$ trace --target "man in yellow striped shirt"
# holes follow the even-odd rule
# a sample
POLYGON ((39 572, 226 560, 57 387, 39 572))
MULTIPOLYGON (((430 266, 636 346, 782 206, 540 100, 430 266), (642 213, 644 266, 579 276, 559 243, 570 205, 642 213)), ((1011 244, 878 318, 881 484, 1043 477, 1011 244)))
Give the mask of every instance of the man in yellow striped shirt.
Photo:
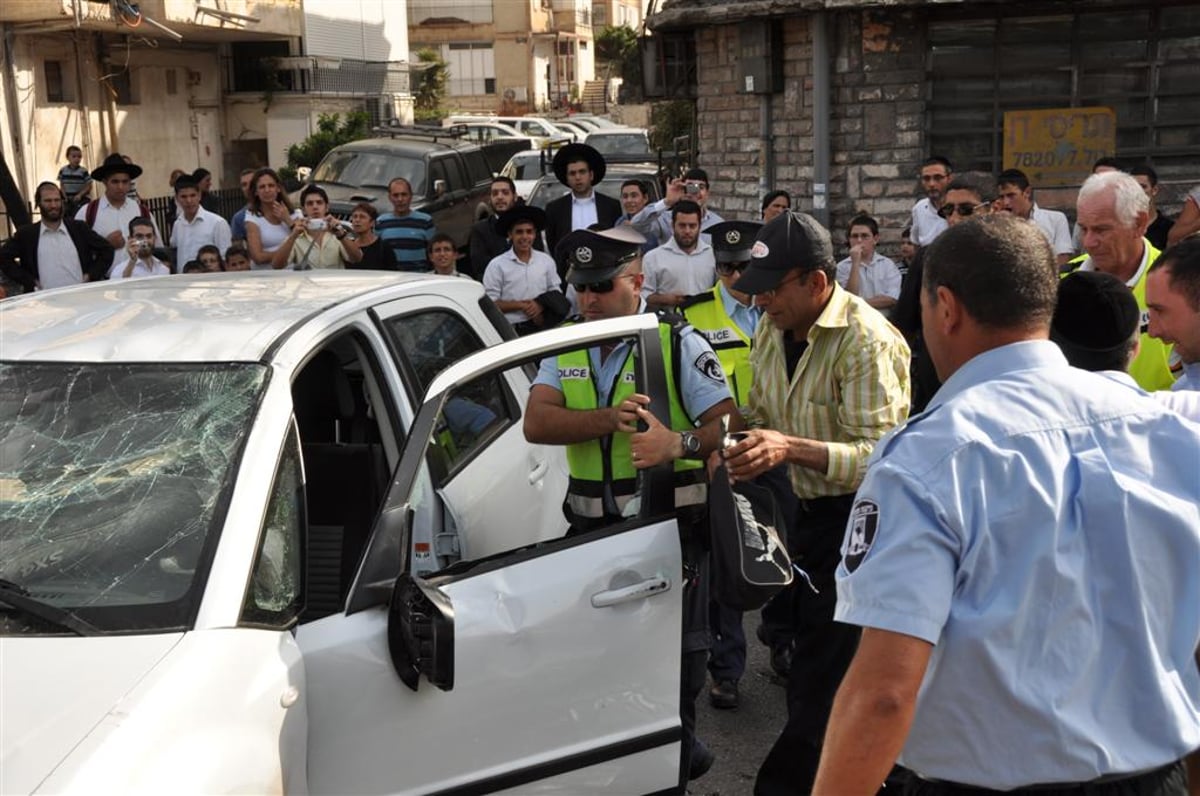
POLYGON ((765 314, 756 332, 751 362, 753 374, 746 439, 725 452, 728 470, 735 481, 748 480, 778 465, 787 464, 800 509, 788 542, 794 561, 811 576, 811 586, 800 579, 791 587, 790 617, 795 648, 788 684, 788 721, 757 775, 755 796, 810 792, 819 760, 821 744, 835 692, 856 648, 859 629, 832 622, 836 595, 834 576, 854 495, 876 441, 905 418, 910 407, 909 349, 903 338, 876 309, 838 286, 829 233, 813 218, 800 212, 780 214, 758 233, 750 265, 734 288, 753 295, 765 314))

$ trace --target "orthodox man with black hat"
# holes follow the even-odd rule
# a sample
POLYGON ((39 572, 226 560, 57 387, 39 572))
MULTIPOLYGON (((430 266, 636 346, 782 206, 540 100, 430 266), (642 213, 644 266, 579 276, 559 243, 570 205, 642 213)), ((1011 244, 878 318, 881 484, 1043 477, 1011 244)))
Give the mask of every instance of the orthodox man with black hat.
MULTIPOLYGON (((751 250, 761 223, 750 221, 726 221, 710 227, 717 282, 712 289, 686 298, 680 307, 688 323, 707 339, 720 361, 727 383, 740 410, 747 406, 751 382, 750 355, 752 342, 761 312, 750 295, 732 288, 749 262, 751 250)), ((746 668, 746 641, 742 626, 742 612, 723 606, 712 597, 709 607, 709 620, 713 640, 707 667, 713 681, 709 694, 709 702, 718 709, 736 709, 739 704, 738 684, 746 668)))
POLYGON ((829 232, 808 214, 788 211, 763 226, 752 249, 750 263, 733 288, 752 295, 765 314, 757 327, 751 359, 754 379, 749 395, 747 438, 725 450, 726 466, 735 483, 751 479, 785 463, 799 507, 788 539, 793 560, 811 576, 811 585, 798 578, 790 588, 794 652, 787 687, 788 721, 759 771, 754 792, 760 796, 805 793, 811 791, 833 697, 858 643, 858 628, 833 622, 836 593, 833 575, 841 558, 840 548, 856 490, 864 477, 868 457, 881 437, 904 420, 909 408, 909 349, 900 333, 867 302, 838 286, 829 232))
MULTIPOLYGON (((554 260, 547 254, 533 248, 534 240, 545 225, 545 214, 538 207, 519 205, 507 211, 497 222, 497 229, 508 238, 511 244, 510 249, 494 257, 487 265, 482 279, 485 291, 521 335, 547 328, 547 318, 544 312, 544 294, 556 293, 561 302, 560 307, 566 305, 566 299, 562 296, 554 260)), ((555 322, 560 321, 566 312, 561 312, 555 322)))
MULTIPOLYGON (((543 361, 531 391, 524 423, 525 436, 532 443, 566 445, 570 477, 564 510, 573 532, 584 532, 618 522, 634 510, 638 471, 673 461, 676 481, 675 498, 684 562, 683 656, 680 705, 683 730, 680 783, 703 774, 712 765, 713 755, 695 737, 695 699, 705 682, 704 666, 709 640, 706 617, 707 587, 698 574, 707 554, 708 532, 706 517, 707 487, 703 459, 721 445, 721 416, 731 415, 737 428, 741 425, 718 359, 707 342, 678 316, 660 315, 660 329, 670 401, 670 418, 658 418, 647 409, 651 398, 635 391, 633 351, 628 343, 566 353, 543 361)), ((569 266, 567 281, 575 288, 582 322, 643 313, 640 234, 623 227, 601 232, 579 229, 563 237, 557 253, 569 266)))
POLYGON ((131 222, 138 218, 150 218, 154 229, 155 240, 163 240, 153 216, 146 204, 128 197, 133 180, 142 174, 142 168, 128 161, 119 154, 113 153, 106 158, 101 166, 93 171, 92 178, 103 185, 104 190, 102 195, 79 208, 74 220, 86 222, 95 232, 107 239, 114 249, 114 268, 123 267, 129 258, 125 235, 131 222))
MULTIPOLYGON (((1136 299, 1127 286, 1114 276, 1100 272, 1077 271, 1067 275, 1059 282, 1056 305, 1050 326, 1049 336, 1059 347, 1071 366, 1085 370, 1099 372, 1140 392, 1140 388, 1127 371, 1137 354, 1140 343, 1141 312, 1136 299)), ((1162 403, 1188 419, 1200 422, 1200 391, 1172 389, 1150 393, 1162 403)))
MULTIPOLYGON (((618 200, 594 190, 606 174, 606 164, 602 155, 590 145, 573 143, 560 148, 553 160, 553 170, 558 181, 569 188, 569 193, 546 204, 546 241, 548 250, 557 256, 557 244, 571 231, 582 229, 608 229, 614 227, 622 215, 622 207, 618 200)), ((567 264, 559 259, 558 265, 560 276, 566 272, 567 264)))

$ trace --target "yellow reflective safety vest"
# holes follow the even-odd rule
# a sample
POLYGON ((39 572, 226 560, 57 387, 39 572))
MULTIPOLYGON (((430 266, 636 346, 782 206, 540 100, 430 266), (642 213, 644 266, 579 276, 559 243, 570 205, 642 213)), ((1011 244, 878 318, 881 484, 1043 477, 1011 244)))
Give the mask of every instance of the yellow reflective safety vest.
MULTIPOLYGON (((601 438, 566 445, 569 470, 567 505, 569 513, 584 519, 597 519, 605 516, 604 491, 608 483, 617 511, 623 512, 627 503, 637 492, 637 470, 632 463, 630 433, 614 433, 601 438)), ((583 349, 558 355, 557 367, 566 409, 593 410, 601 407, 596 381, 599 374, 592 372, 589 350, 583 349)), ((692 430, 696 425, 684 409, 679 393, 676 375, 677 359, 676 335, 671 322, 660 322, 659 331, 667 374, 667 382, 670 411, 669 428, 678 431, 692 430)), ((676 506, 706 503, 707 495, 703 462, 678 458, 674 463, 676 487, 676 506)), ((637 392, 633 352, 631 346, 610 392, 607 406, 615 406, 637 392)))
POLYGON ((752 378, 750 359, 752 338, 747 336, 727 312, 720 294, 721 286, 719 282, 711 291, 691 297, 683 312, 689 323, 706 338, 718 357, 736 404, 740 407, 747 407, 752 378))
MULTIPOLYGON (((1176 379, 1171 367, 1172 346, 1148 335, 1149 319, 1145 295, 1147 270, 1161 254, 1148 240, 1143 239, 1145 250, 1140 277, 1131 289, 1141 312, 1140 329, 1140 350, 1128 369, 1130 375, 1145 391, 1169 390, 1176 379)), ((1086 253, 1070 261, 1071 268, 1066 273, 1077 270, 1091 259, 1086 253)))

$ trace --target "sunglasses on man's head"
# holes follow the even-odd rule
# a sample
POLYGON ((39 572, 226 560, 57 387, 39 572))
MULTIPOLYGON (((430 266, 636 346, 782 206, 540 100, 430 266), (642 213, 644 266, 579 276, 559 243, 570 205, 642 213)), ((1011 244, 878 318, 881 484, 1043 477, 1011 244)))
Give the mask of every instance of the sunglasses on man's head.
POLYGON ((739 262, 732 262, 716 263, 715 268, 718 275, 725 276, 730 276, 736 273, 740 273, 748 267, 749 263, 745 261, 739 262))
POLYGON ((938 211, 938 215, 944 219, 949 218, 955 211, 959 216, 966 217, 973 215, 976 211, 989 205, 989 201, 976 204, 970 203, 944 204, 938 211))

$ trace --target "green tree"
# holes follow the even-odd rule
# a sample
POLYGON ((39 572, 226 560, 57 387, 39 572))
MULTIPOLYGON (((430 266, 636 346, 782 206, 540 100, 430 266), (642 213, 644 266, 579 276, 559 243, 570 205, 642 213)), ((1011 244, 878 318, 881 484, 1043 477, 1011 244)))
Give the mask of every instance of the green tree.
POLYGON ((414 120, 420 122, 436 121, 443 115, 442 102, 446 96, 449 73, 448 65, 435 50, 428 48, 419 50, 416 54, 418 62, 421 66, 414 70, 415 74, 413 84, 414 106, 414 120))
POLYGON ((294 178, 297 167, 304 166, 315 168, 324 156, 335 147, 345 143, 367 138, 371 135, 369 115, 364 111, 356 111, 347 114, 344 121, 339 113, 327 114, 320 114, 318 118, 317 131, 301 142, 290 146, 287 151, 287 167, 279 172, 282 179, 294 178))
POLYGON ((642 93, 642 73, 641 60, 636 31, 628 26, 605 26, 595 38, 595 42, 597 57, 603 66, 606 78, 620 76, 623 81, 623 90, 630 96, 640 100, 642 93))

